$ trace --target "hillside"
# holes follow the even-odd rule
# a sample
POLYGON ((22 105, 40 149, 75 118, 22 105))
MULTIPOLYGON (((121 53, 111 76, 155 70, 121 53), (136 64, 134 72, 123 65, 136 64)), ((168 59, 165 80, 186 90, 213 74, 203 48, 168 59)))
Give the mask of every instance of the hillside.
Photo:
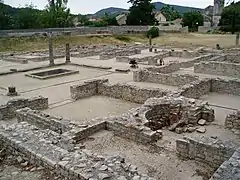
MULTIPOLYGON (((114 7, 108 7, 110 8, 106 8, 99 11, 92 15, 96 17, 101 17, 105 15, 105 13, 109 14, 110 15, 115 15, 119 14, 124 11, 127 11, 127 9, 120 8, 114 7)), ((169 6, 173 6, 176 10, 180 12, 180 14, 183 14, 190 11, 201 11, 204 9, 199 8, 183 6, 175 5, 171 5, 169 6)), ((157 11, 161 10, 162 7, 166 5, 168 5, 161 2, 155 2, 152 4, 156 6, 155 7, 157 11)))
POLYGON ((104 16, 105 14, 106 13, 111 16, 112 15, 116 15, 121 13, 122 12, 127 11, 127 9, 112 7, 108 7, 110 8, 106 8, 99 11, 94 14, 93 15, 93 16, 100 17, 104 16))

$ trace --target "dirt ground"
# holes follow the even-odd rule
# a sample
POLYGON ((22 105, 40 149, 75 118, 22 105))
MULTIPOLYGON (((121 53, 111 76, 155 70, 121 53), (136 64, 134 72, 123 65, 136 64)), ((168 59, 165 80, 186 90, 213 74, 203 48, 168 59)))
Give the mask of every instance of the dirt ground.
POLYGON ((0 157, 0 180, 64 180, 62 179, 64 178, 55 176, 45 169, 41 167, 35 167, 30 165, 26 165, 26 162, 19 163, 16 159, 18 158, 18 157, 10 155, 8 156, 0 157))
POLYGON ((125 112, 132 108, 135 108, 140 106, 141 105, 122 100, 103 96, 93 96, 91 97, 82 99, 66 104, 62 105, 64 106, 55 107, 52 109, 50 108, 44 111, 48 113, 49 114, 55 116, 60 116, 73 121, 82 122, 86 122, 98 117, 106 117, 110 115, 120 115, 125 112))
POLYGON ((140 144, 115 136, 112 132, 106 131, 102 131, 93 135, 87 139, 82 142, 86 148, 91 150, 95 153, 106 155, 114 155, 118 154, 124 157, 127 163, 130 163, 137 166, 139 171, 150 176, 163 180, 201 180, 204 178, 198 175, 200 166, 193 161, 186 161, 180 160, 177 156, 175 152, 164 149, 157 146, 151 145, 147 145, 147 146, 140 144))

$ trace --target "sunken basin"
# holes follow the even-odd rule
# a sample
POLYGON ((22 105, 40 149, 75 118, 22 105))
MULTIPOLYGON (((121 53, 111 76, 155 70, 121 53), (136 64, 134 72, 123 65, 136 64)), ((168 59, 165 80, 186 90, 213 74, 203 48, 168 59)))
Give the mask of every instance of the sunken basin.
POLYGON ((56 77, 68 75, 75 74, 79 73, 79 71, 70 70, 66 69, 54 69, 52 70, 43 71, 39 72, 30 74, 26 74, 26 76, 39 79, 43 80, 51 78, 55 78, 56 77))

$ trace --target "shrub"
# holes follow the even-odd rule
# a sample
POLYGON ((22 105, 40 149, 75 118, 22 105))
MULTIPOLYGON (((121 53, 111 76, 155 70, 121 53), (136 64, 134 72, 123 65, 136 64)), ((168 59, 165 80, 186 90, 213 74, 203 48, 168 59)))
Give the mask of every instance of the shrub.
POLYGON ((169 26, 169 23, 165 23, 161 26, 169 26))
POLYGON ((149 29, 147 33, 147 34, 148 39, 151 35, 152 38, 154 38, 159 36, 159 28, 157 27, 153 27, 149 29))
POLYGON ((126 36, 121 35, 118 35, 114 36, 115 39, 126 42, 130 42, 130 38, 126 36))

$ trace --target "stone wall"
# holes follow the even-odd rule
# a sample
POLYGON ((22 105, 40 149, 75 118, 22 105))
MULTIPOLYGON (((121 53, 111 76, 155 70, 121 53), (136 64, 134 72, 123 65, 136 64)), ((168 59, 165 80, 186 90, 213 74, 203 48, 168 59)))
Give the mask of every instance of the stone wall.
POLYGON ((108 82, 108 80, 106 79, 102 80, 100 80, 86 81, 78 85, 72 86, 70 88, 71 98, 75 100, 80 99, 87 97, 93 96, 98 94, 98 85, 105 82, 108 82))
POLYGON ((166 52, 162 53, 157 53, 153 55, 146 56, 140 57, 133 57, 135 56, 130 57, 126 56, 121 58, 117 58, 117 61, 120 62, 128 62, 132 60, 134 60, 139 63, 148 62, 148 65, 156 65, 159 59, 161 59, 165 57, 168 57, 169 56, 169 52, 166 52))
POLYGON ((135 141, 136 142, 146 144, 155 142, 160 139, 161 139, 162 135, 162 131, 158 131, 144 130, 145 129, 141 126, 136 126, 132 125, 127 126, 122 123, 119 121, 108 121, 107 124, 107 129, 108 129, 118 136, 135 141))
POLYGON ((230 94, 240 96, 240 80, 237 79, 233 80, 228 80, 217 78, 219 79, 213 79, 211 80, 212 84, 211 88, 211 92, 213 92, 225 94, 230 94))
POLYGON ((141 49, 133 48, 129 48, 131 49, 123 49, 113 50, 107 51, 100 53, 100 59, 102 60, 106 60, 114 58, 118 56, 131 56, 137 54, 141 54, 141 49))
POLYGON ((231 114, 227 115, 225 122, 225 126, 226 128, 234 131, 239 131, 240 133, 240 111, 237 111, 231 114))
POLYGON ((5 61, 17 63, 24 64, 28 64, 28 59, 21 58, 17 57, 5 57, 1 60, 5 61))
POLYGON ((118 155, 106 157, 94 154, 90 151, 86 149, 81 149, 73 144, 73 148, 69 150, 63 147, 59 146, 58 142, 62 137, 56 133, 50 130, 40 130, 34 126, 30 125, 26 122, 22 122, 8 126, 0 126, 0 141, 1 145, 7 148, 13 154, 22 156, 25 159, 30 163, 38 166, 42 166, 49 169, 54 173, 59 174, 63 176, 67 179, 80 179, 84 180, 93 179, 135 179, 139 177, 143 179, 148 179, 149 177, 138 172, 136 166, 134 166, 125 162, 125 159, 118 155), (52 133, 58 138, 53 139, 52 133))
POLYGON ((37 97, 28 99, 17 99, 9 101, 6 105, 4 105, 0 106, 0 120, 5 120, 13 118, 16 116, 16 110, 19 109, 26 107, 28 107, 35 110, 40 110, 47 109, 48 107, 48 98, 46 98, 39 96, 41 97, 37 97))
POLYGON ((152 72, 153 72, 165 74, 173 73, 174 72, 180 70, 180 64, 178 63, 171 63, 165 66, 159 67, 151 67, 145 69, 152 72))
POLYGON ((141 70, 139 71, 134 71, 133 73, 134 81, 137 82, 148 82, 152 83, 163 84, 173 86, 182 86, 191 82, 199 80, 197 76, 188 75, 170 74, 155 73, 150 71, 145 70, 141 70))
POLYGON ((166 95, 168 93, 165 91, 160 89, 154 88, 140 88, 135 86, 124 84, 112 84, 107 83, 103 84, 100 84, 98 91, 99 95, 101 95, 115 98, 136 103, 144 103, 148 98, 155 97, 161 97, 166 95))
POLYGON ((167 92, 160 89, 154 88, 140 88, 135 86, 124 84, 115 84, 105 83, 109 80, 104 79, 106 80, 98 80, 88 81, 83 83, 79 85, 73 86, 70 87, 71 95, 72 99, 76 99, 75 100, 91 96, 97 95, 101 95, 111 97, 128 101, 136 103, 144 103, 148 98, 155 97, 160 97, 164 96, 168 93, 167 92))
POLYGON ((182 68, 188 68, 194 66, 195 63, 198 63, 202 61, 208 61, 216 55, 210 54, 212 55, 205 55, 193 58, 193 59, 188 61, 182 62, 179 63, 181 69, 182 68))
POLYGON ((175 51, 171 51, 169 52, 169 56, 174 57, 190 58, 193 58, 199 56, 199 53, 198 53, 194 51, 183 50, 179 51, 173 50, 175 51))
POLYGON ((227 180, 225 179, 232 180, 239 180, 240 174, 240 160, 239 162, 240 156, 240 148, 238 148, 234 153, 229 160, 225 161, 217 170, 213 175, 210 180, 227 180))
MULTIPOLYGON (((9 37, 14 36, 18 37, 21 36, 30 36, 37 35, 41 36, 45 34, 46 33, 51 32, 55 35, 64 35, 68 34, 77 35, 101 34, 137 34, 141 33, 142 34, 147 32, 150 27, 151 26, 108 26, 106 27, 85 27, 65 28, 55 28, 35 29, 26 29, 6 30, 1 30, 0 33, 0 37, 9 37)), ((179 32, 184 31, 184 28, 183 28, 179 26, 159 26, 159 30, 161 31, 172 32, 179 32), (178 28, 176 31, 176 27, 178 28)))
POLYGON ((56 132, 60 134, 67 131, 71 129, 70 126, 70 121, 65 120, 62 118, 60 118, 54 117, 39 111, 30 109, 31 108, 25 108, 15 111, 17 112, 17 116, 18 122, 27 122, 42 129, 48 129, 56 132))
POLYGON ((213 62, 204 62, 198 63, 194 65, 194 72, 197 73, 209 74, 216 75, 228 76, 233 77, 240 78, 240 64, 231 63, 219 62, 215 62, 211 61, 213 62))
POLYGON ((198 99, 202 96, 207 94, 211 92, 211 90, 212 84, 211 79, 204 79, 206 80, 201 80, 200 82, 200 80, 192 82, 189 84, 183 86, 180 90, 180 95, 190 98, 193 98, 198 99))
POLYGON ((226 55, 225 57, 225 61, 232 63, 238 63, 239 65, 240 61, 240 53, 239 52, 237 53, 231 53, 226 55))
POLYGON ((176 143, 176 150, 179 156, 186 158, 192 159, 203 163, 208 165, 213 168, 217 169, 222 163, 230 158, 234 153, 238 146, 230 141, 222 141, 218 139, 213 138, 209 138, 203 137, 199 139, 195 139, 187 137, 183 139, 177 140, 176 143))

